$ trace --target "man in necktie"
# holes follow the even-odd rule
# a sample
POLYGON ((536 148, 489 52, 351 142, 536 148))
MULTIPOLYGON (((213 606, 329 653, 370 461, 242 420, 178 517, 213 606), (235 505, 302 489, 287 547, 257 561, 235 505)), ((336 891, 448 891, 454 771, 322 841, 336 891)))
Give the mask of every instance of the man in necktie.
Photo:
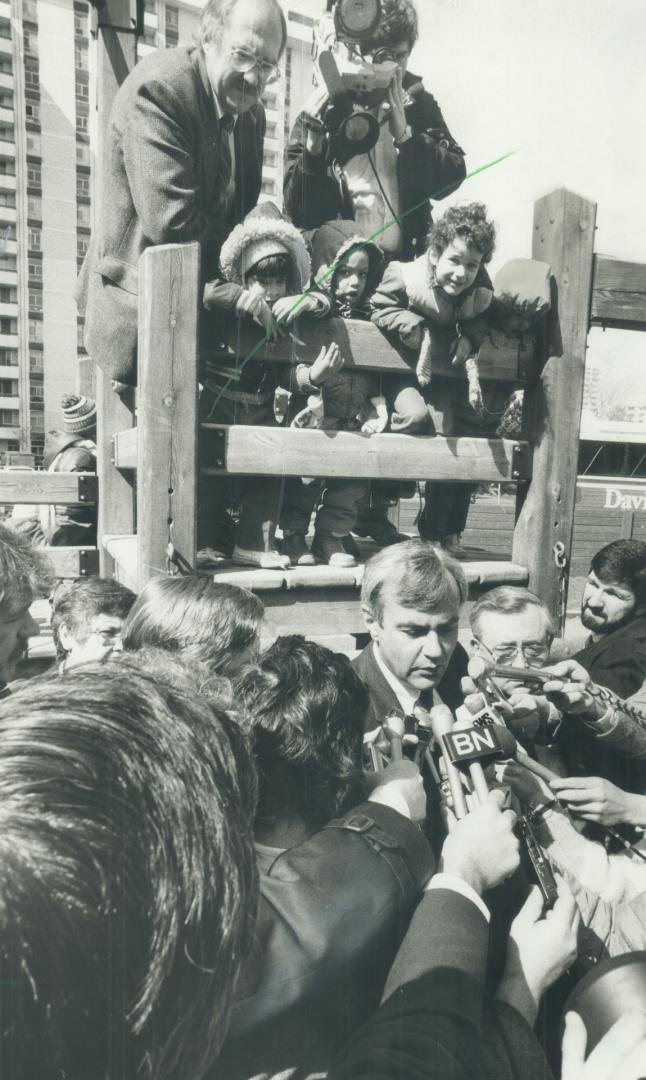
POLYGON ((379 551, 365 566, 361 595, 362 612, 372 641, 352 663, 368 690, 370 700, 367 731, 381 724, 390 714, 406 718, 406 733, 415 733, 420 709, 427 710, 434 704, 445 703, 453 710, 464 701, 459 682, 466 673, 468 655, 457 642, 459 610, 467 595, 466 579, 460 564, 429 543, 417 538, 379 551))
POLYGON ((114 101, 104 157, 103 198, 97 218, 97 226, 80 276, 78 294, 81 308, 87 314, 85 343, 89 353, 113 378, 128 383, 136 383, 138 260, 147 246, 199 241, 204 284, 216 277, 220 247, 232 229, 256 205, 261 187, 265 115, 260 99, 266 85, 277 78, 287 35, 285 18, 277 0, 208 0, 201 14, 201 44, 153 53, 141 60, 124 81, 114 101))

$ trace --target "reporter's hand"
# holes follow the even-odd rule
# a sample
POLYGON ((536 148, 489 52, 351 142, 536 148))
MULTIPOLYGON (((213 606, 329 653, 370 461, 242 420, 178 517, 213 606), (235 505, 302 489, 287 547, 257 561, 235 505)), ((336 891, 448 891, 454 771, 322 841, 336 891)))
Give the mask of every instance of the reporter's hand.
POLYGON ((625 1014, 611 1027, 585 1061, 587 1034, 584 1022, 577 1012, 568 1012, 565 1018, 565 1028, 562 1045, 562 1061, 561 1080, 641 1080, 646 1074, 646 1013, 635 1010, 625 1014))
POLYGON ((315 386, 322 386, 331 376, 342 368, 344 364, 344 360, 340 353, 338 345, 335 342, 326 347, 323 345, 317 358, 311 366, 309 372, 309 378, 311 383, 315 386))
POLYGON ((390 764, 382 771, 376 774, 378 780, 368 800, 390 805, 393 809, 400 811, 402 797, 408 808, 410 819, 417 824, 422 823, 426 817, 426 795, 421 774, 416 765, 411 760, 402 760, 390 764))
POLYGON ((589 691, 591 680, 589 675, 585 668, 575 660, 568 659, 549 666, 544 670, 554 676, 549 683, 543 684, 542 691, 560 710, 573 713, 588 712, 600 717, 606 710, 605 705, 593 698, 589 691))
POLYGON ((519 842, 513 831, 517 816, 512 810, 502 810, 507 795, 499 789, 491 792, 486 800, 465 817, 458 821, 445 841, 442 850, 440 865, 442 871, 461 878, 481 894, 499 884, 513 873, 519 865, 519 842))
POLYGON ((524 904, 511 926, 504 972, 496 996, 520 1010, 531 1025, 534 1021, 542 995, 553 984, 575 959, 577 954, 577 935, 581 917, 571 891, 563 879, 557 879, 558 897, 553 909, 543 914, 544 902, 538 885, 533 886, 524 904))
POLYGON ((514 762, 501 764, 496 767, 496 776, 498 780, 508 785, 524 807, 528 809, 533 809, 550 801, 554 797, 552 791, 536 776, 520 765, 514 762))
POLYGON ((542 720, 549 714, 549 706, 546 699, 537 697, 523 690, 516 690, 509 695, 509 704, 512 708, 511 716, 505 721, 516 738, 523 737, 529 739, 534 739, 540 729, 542 720))
POLYGON ((550 782, 550 787, 559 800, 567 804, 569 809, 576 817, 610 826, 621 824, 641 824, 634 820, 635 816, 643 818, 643 796, 636 796, 619 788, 607 780, 599 777, 557 777, 550 782))
POLYGON ((401 69, 397 67, 392 80, 388 88, 388 97, 382 112, 387 115, 390 133, 395 141, 400 140, 406 132, 407 124, 404 101, 404 94, 401 69))

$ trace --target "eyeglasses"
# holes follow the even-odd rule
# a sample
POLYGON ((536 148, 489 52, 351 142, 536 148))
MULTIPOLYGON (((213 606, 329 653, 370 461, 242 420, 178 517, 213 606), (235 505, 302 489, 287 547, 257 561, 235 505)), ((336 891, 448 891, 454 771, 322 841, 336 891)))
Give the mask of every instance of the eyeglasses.
POLYGON ((278 65, 260 59, 253 53, 243 48, 231 47, 229 51, 230 60, 234 70, 241 73, 247 74, 253 70, 257 70, 259 80, 263 83, 271 83, 276 81, 280 76, 280 69, 278 65))
POLYGON ((550 645, 548 643, 538 644, 522 644, 498 646, 490 648, 485 647, 496 662, 505 665, 513 663, 520 654, 529 665, 534 661, 545 660, 549 654, 550 645))

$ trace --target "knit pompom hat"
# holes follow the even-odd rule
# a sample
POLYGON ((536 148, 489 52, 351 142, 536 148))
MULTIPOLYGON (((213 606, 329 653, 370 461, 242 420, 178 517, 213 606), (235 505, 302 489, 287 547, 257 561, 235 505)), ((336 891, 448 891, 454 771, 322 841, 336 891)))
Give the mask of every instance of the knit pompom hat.
POLYGON ((284 217, 273 203, 266 202, 257 206, 246 216, 245 220, 234 228, 222 247, 220 255, 221 270, 225 279, 236 284, 244 284, 246 276, 260 260, 272 255, 285 254, 289 256, 292 266, 290 286, 294 291, 300 292, 308 287, 311 267, 309 254, 301 233, 284 217))
POLYGON ((63 418, 63 430, 68 433, 81 434, 88 434, 96 432, 96 405, 93 399, 74 394, 67 394, 61 398, 61 407, 63 418))

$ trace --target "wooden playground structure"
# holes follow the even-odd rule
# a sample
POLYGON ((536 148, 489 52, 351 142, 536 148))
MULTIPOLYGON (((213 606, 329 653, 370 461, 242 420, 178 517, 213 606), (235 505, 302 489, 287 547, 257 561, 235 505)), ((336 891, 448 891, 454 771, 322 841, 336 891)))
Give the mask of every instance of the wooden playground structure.
MULTIPOLYGON (((579 430, 588 328, 594 324, 646 329, 646 265, 624 262, 593 253, 596 204, 561 188, 534 204, 532 255, 552 267, 553 307, 546 332, 485 342, 479 356, 480 377, 526 388, 522 440, 429 437, 205 424, 213 451, 208 473, 344 476, 397 479, 437 479, 469 483, 514 482, 517 492, 512 561, 465 562, 468 579, 476 589, 506 582, 529 584, 558 616, 563 608, 573 524, 579 430)), ((140 261, 138 388, 116 386, 97 369, 98 476, 41 472, 0 474, 0 503, 85 503, 99 499, 98 549, 51 548, 57 574, 65 578, 103 572, 139 590, 155 574, 191 573, 195 567, 198 427, 199 249, 198 244, 149 247, 140 261)), ((401 356, 372 324, 302 318, 296 324, 294 336, 270 345, 251 331, 241 352, 256 350, 261 359, 285 363, 300 353, 314 357, 322 340, 337 340, 348 366, 384 372, 409 371, 401 356)), ((233 569, 217 576, 260 591, 267 606, 284 610, 297 605, 302 620, 304 605, 317 601, 331 618, 330 603, 355 597, 362 569, 318 566, 276 571, 233 569)))

